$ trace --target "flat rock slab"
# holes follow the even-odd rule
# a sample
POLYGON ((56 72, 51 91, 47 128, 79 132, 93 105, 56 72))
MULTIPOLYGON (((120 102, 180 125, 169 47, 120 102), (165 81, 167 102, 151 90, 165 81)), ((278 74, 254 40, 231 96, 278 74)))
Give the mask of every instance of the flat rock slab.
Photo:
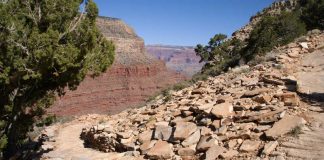
POLYGON ((275 123, 273 127, 265 132, 266 136, 271 139, 275 139, 283 135, 288 133, 294 129, 295 128, 301 125, 306 124, 306 122, 303 118, 296 116, 285 116, 285 117, 276 123, 275 123))
POLYGON ((232 115, 233 111, 233 105, 230 103, 227 102, 223 103, 215 105, 211 111, 211 115, 212 114, 218 118, 222 118, 227 117, 231 115, 232 115))
POLYGON ((263 148, 262 154, 268 155, 273 151, 274 151, 279 144, 277 141, 272 141, 268 142, 266 145, 265 143, 264 150, 263 148))
POLYGON ((256 151, 259 147, 261 143, 261 141, 255 141, 249 140, 245 140, 241 146, 240 146, 239 150, 245 152, 251 152, 256 151))

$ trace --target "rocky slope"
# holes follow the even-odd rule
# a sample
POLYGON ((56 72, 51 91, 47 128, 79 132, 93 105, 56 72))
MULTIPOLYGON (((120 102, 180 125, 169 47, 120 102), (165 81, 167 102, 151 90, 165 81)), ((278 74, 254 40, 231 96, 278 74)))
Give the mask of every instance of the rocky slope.
POLYGON ((169 69, 190 77, 199 72, 203 66, 205 64, 203 63, 199 63, 200 59, 200 57, 196 55, 196 54, 193 47, 176 46, 156 45, 150 45, 146 46, 147 53, 160 60, 163 60, 166 64, 167 68, 169 68, 169 69))
POLYGON ((131 28, 119 19, 112 18, 100 17, 97 21, 97 25, 106 38, 113 41, 116 46, 116 50, 115 61, 112 67, 107 70, 107 72, 96 78, 87 77, 80 85, 76 91, 68 91, 64 97, 58 98, 54 105, 49 109, 49 113, 52 113, 61 116, 79 115, 93 113, 117 113, 127 108, 137 106, 144 102, 148 98, 160 90, 185 79, 184 77, 177 73, 168 71, 163 61, 152 58, 146 54, 143 39, 137 36, 133 29, 131 28))
MULTIPOLYGON (((96 115, 84 116, 64 126, 65 131, 80 124, 88 123, 82 131, 80 125, 78 127, 82 138, 87 146, 107 153, 98 155, 98 159, 206 159, 211 160, 220 159, 321 159, 324 155, 323 144, 315 142, 317 138, 322 143, 323 136, 320 132, 324 130, 323 117, 319 119, 319 112, 323 112, 322 108, 309 102, 303 96, 299 96, 303 80, 297 76, 308 66, 302 66, 304 60, 315 55, 322 55, 324 44, 324 31, 313 31, 308 35, 288 45, 276 49, 267 54, 268 60, 254 67, 244 66, 233 69, 229 72, 216 77, 211 77, 206 81, 199 82, 183 90, 170 92, 171 98, 160 98, 154 103, 141 108, 128 110, 114 116, 102 116, 96 115), (310 117, 316 115, 316 122, 310 117)), ((61 140, 53 142, 46 142, 44 149, 54 150, 43 156, 45 158, 62 158, 68 159, 76 155, 61 147, 68 142, 61 140)), ((61 129, 57 125, 46 129, 43 135, 52 135, 48 138, 55 140, 56 136, 48 133, 61 129)), ((91 154, 80 153, 78 158, 92 159, 91 154)), ((323 88, 323 84, 319 84, 318 88, 323 88)), ((313 96, 310 91, 308 96, 313 96)), ((324 72, 320 67, 320 73, 324 72)), ((91 152, 87 148, 86 152, 91 152)), ((314 79, 319 77, 315 75, 314 79)))

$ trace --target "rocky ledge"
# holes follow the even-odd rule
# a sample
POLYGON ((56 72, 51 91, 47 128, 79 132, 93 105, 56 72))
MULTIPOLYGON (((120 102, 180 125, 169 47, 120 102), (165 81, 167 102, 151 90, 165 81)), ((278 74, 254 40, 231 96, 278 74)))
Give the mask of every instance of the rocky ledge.
MULTIPOLYGON (((294 135, 303 130, 307 130, 308 120, 303 114, 309 110, 308 104, 302 101, 298 94, 298 82, 294 75, 294 70, 299 64, 300 58, 306 54, 323 47, 324 33, 320 31, 312 31, 307 37, 303 37, 295 42, 283 47, 278 48, 268 54, 267 59, 264 63, 252 67, 246 66, 235 68, 225 74, 215 77, 211 77, 206 81, 199 82, 192 86, 180 91, 173 91, 171 100, 157 99, 155 104, 148 105, 142 108, 128 110, 116 115, 103 117, 97 125, 83 129, 81 136, 87 146, 106 152, 120 152, 120 157, 134 159, 205 159, 210 160, 219 159, 255 159, 260 158, 285 159, 285 153, 280 150, 281 143, 286 140, 287 134, 294 135)), ((80 122, 86 119, 80 118, 80 122)))

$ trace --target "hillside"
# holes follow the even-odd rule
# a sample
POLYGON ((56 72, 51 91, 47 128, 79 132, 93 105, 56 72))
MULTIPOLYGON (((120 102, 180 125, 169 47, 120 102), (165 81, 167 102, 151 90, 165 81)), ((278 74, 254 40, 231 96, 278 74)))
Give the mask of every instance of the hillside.
POLYGON ((162 97, 154 103, 138 109, 130 109, 114 116, 94 115, 83 116, 73 121, 63 125, 55 125, 45 130, 44 134, 56 142, 45 142, 46 146, 52 151, 42 157, 47 158, 55 158, 60 157, 68 159, 72 157, 99 159, 105 158, 112 159, 217 159, 255 159, 259 158, 280 159, 319 159, 324 156, 322 135, 323 127, 323 118, 321 105, 311 99, 316 92, 323 92, 323 84, 317 83, 317 88, 309 88, 307 93, 299 94, 305 82, 299 74, 307 74, 308 69, 319 73, 312 78, 313 82, 322 75, 321 63, 314 63, 312 67, 307 64, 310 60, 323 55, 324 39, 324 32, 313 31, 302 41, 297 41, 276 49, 268 53, 269 59, 265 62, 253 67, 245 66, 233 69, 229 72, 215 77, 211 77, 206 81, 201 81, 183 90, 171 92, 171 98, 168 102, 162 97), (86 145, 101 152, 92 150, 83 146, 82 141, 78 138, 80 134, 86 145), (48 134, 54 132, 55 131, 59 134, 48 134), (308 147, 312 141, 312 148, 308 147))
POLYGON ((166 67, 164 62, 147 55, 145 49, 143 39, 137 36, 133 29, 127 25, 120 19, 103 17, 99 17, 97 20, 97 26, 106 38, 113 41, 116 46, 115 60, 112 66, 105 73, 94 79, 88 76, 79 86, 77 90, 73 91, 67 91, 66 95, 60 98, 58 98, 54 105, 48 110, 50 114, 55 114, 58 116, 69 116, 89 114, 91 113, 112 114, 117 113, 131 107, 136 107, 140 105, 157 92, 169 86, 185 79, 185 77, 175 72, 169 71, 166 67))
POLYGON ((199 63, 200 59, 200 57, 195 55, 196 54, 193 47, 177 46, 154 45, 153 45, 147 45, 146 48, 147 53, 151 55, 156 58, 165 62, 168 69, 172 70, 187 76, 187 77, 191 77, 195 74, 199 72, 204 64, 205 63, 199 63))
MULTIPOLYGON (((297 5, 295 0, 275 1, 270 7, 251 18, 251 22, 228 38, 225 34, 216 34, 206 46, 197 45, 196 49, 197 53, 206 63, 201 74, 196 79, 187 82, 187 87, 172 87, 173 89, 164 90, 160 95, 142 107, 129 109, 114 115, 95 114, 80 116, 70 122, 53 125, 42 131, 42 159, 110 159, 114 160, 131 159, 136 160, 149 159, 158 160, 162 159, 191 160, 201 159, 212 160, 218 159, 239 160, 243 159, 286 160, 322 159, 324 155, 324 141, 323 137, 324 125, 324 104, 323 100, 324 86, 323 79, 324 31, 315 28, 323 29, 323 25, 315 18, 311 19, 307 13, 313 14, 314 3, 302 7, 302 1, 297 5), (313 23, 304 19, 305 14, 313 23), (301 7, 296 10, 292 10, 296 7, 301 7)), ((168 46, 153 46, 154 54, 167 62, 184 48, 168 46), (171 53, 162 56, 162 50, 166 50, 171 53)), ((319 8, 314 14, 321 13, 319 8)), ((127 33, 119 36, 129 36, 127 33)))

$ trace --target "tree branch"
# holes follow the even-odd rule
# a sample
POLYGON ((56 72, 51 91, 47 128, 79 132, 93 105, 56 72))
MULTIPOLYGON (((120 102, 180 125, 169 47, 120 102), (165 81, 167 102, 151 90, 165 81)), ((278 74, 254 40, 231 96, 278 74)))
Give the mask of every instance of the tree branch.
POLYGON ((30 2, 28 1, 26 1, 26 5, 29 11, 29 16, 33 21, 35 24, 36 26, 38 24, 34 14, 31 8, 30 2))
POLYGON ((30 53, 27 47, 22 45, 22 44, 19 43, 13 40, 10 40, 10 42, 15 44, 15 45, 23 50, 28 57, 30 54, 30 53))
POLYGON ((85 12, 86 4, 84 5, 79 17, 77 17, 73 18, 76 19, 72 21, 69 26, 67 31, 63 33, 59 36, 59 39, 61 39, 66 35, 74 31, 76 28, 80 23, 84 16, 85 12))

